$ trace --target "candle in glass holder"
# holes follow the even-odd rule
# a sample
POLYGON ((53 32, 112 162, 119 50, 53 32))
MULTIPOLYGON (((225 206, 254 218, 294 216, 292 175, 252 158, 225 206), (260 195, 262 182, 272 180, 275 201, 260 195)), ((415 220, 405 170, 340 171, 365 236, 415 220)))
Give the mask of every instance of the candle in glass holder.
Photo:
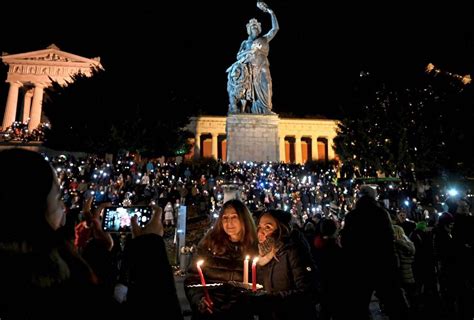
POLYGON ((256 257, 253 259, 252 266, 252 292, 256 292, 257 291, 256 284, 256 269, 257 263, 259 259, 260 258, 256 257))
POLYGON ((212 304, 206 285, 205 279, 202 271, 201 266, 204 262, 204 260, 198 260, 196 264, 198 272, 200 276, 201 283, 203 287, 205 296, 205 298, 209 304, 212 304))
POLYGON ((244 284, 248 284, 248 275, 249 261, 250 257, 247 255, 245 258, 243 268, 243 282, 244 284))

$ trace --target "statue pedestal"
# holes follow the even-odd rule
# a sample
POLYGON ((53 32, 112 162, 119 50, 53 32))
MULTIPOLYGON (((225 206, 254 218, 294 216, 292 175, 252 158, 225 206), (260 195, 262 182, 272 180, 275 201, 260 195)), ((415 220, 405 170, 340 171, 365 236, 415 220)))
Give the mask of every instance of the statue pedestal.
POLYGON ((230 200, 237 199, 237 200, 241 200, 240 195, 240 185, 236 183, 223 183, 222 186, 224 190, 224 194, 223 203, 225 203, 230 200))
POLYGON ((231 114, 227 116, 226 126, 227 140, 227 161, 231 162, 244 161, 250 161, 263 162, 272 161, 279 162, 279 150, 278 127, 279 120, 278 115, 274 114, 269 115, 249 114, 231 114))

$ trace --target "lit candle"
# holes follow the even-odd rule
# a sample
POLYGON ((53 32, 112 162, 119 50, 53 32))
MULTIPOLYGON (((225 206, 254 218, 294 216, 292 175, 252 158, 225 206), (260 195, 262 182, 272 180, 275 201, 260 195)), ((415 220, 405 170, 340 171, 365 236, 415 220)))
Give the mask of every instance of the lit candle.
POLYGON ((198 260, 196 264, 198 272, 200 276, 201 283, 203 287, 205 296, 205 298, 210 305, 212 304, 206 285, 205 279, 202 271, 201 266, 204 262, 204 260, 198 260))
POLYGON ((196 266, 197 264, 197 269, 199 273, 201 281, 202 286, 205 287, 206 285, 204 276, 202 271, 201 266, 204 262, 204 260, 198 260, 196 266))
POLYGON ((256 257, 253 259, 252 266, 252 292, 256 292, 257 291, 256 284, 256 266, 259 259, 260 258, 256 257))
POLYGON ((243 268, 243 283, 246 284, 248 283, 248 275, 249 261, 250 257, 247 255, 245 258, 243 268))

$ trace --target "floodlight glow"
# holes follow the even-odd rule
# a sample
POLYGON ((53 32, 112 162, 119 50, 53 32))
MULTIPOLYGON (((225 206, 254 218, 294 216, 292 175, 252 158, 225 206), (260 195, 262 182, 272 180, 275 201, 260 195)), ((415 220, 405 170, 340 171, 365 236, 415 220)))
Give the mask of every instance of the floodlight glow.
POLYGON ((449 189, 448 192, 449 196, 453 197, 458 195, 459 194, 458 190, 457 190, 453 188, 449 189))

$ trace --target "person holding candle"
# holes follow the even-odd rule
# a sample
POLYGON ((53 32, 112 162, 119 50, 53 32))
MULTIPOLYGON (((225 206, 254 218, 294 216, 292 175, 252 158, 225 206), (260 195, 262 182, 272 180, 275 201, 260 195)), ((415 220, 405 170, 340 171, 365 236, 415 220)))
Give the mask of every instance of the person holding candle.
POLYGON ((258 220, 257 230, 259 245, 259 257, 257 271, 259 282, 263 284, 264 291, 245 295, 244 301, 248 302, 252 310, 259 315, 261 319, 317 319, 316 306, 318 295, 318 282, 316 268, 311 255, 309 245, 301 232, 291 229, 290 223, 291 219, 291 213, 280 210, 270 210, 263 213, 258 220))
POLYGON ((248 309, 239 304, 238 296, 242 290, 224 284, 230 281, 242 282, 244 279, 243 272, 246 256, 253 257, 257 255, 257 239, 256 228, 252 217, 247 207, 239 200, 233 199, 225 203, 214 225, 199 243, 196 257, 191 266, 184 282, 186 295, 193 310, 193 319, 252 319, 248 309), (203 276, 201 278, 197 264, 200 259, 204 261, 200 266, 203 276), (204 281, 206 285, 205 290, 201 287, 204 281), (208 291, 209 299, 205 296, 208 291), (220 286, 213 287, 216 283, 220 286))

